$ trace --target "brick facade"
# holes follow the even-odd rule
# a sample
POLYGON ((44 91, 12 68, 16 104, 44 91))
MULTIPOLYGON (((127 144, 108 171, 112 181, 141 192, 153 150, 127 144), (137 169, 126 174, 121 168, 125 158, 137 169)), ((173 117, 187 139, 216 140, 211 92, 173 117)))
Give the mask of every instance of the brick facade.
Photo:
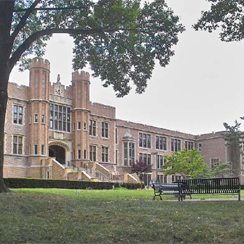
POLYGON ((201 149, 201 155, 205 155, 205 161, 211 168, 211 163, 218 161, 223 162, 231 162, 231 153, 225 145, 222 132, 212 133, 204 135, 194 135, 117 119, 115 107, 90 102, 90 75, 86 72, 73 72, 71 85, 67 87, 61 84, 59 75, 56 82, 51 83, 49 79, 50 64, 47 60, 39 59, 34 59, 30 67, 30 75, 29 86, 20 86, 14 83, 9 83, 8 90, 9 95, 5 125, 5 134, 4 177, 22 177, 87 180, 95 179, 99 180, 118 180, 132 182, 138 180, 135 176, 130 175, 127 170, 132 160, 137 160, 141 157, 152 164, 153 172, 149 174, 147 180, 157 180, 171 182, 172 176, 164 177, 164 172, 158 165, 162 163, 164 155, 170 155, 175 150, 180 150, 189 145, 201 149))

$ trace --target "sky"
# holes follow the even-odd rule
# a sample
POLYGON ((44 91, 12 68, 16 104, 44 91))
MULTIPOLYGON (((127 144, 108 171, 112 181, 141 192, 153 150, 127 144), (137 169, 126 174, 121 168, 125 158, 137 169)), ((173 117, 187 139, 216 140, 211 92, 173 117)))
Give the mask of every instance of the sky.
MULTIPOLYGON (((182 24, 186 27, 186 31, 180 35, 178 44, 174 46, 175 54, 171 59, 169 65, 164 68, 157 64, 153 72, 152 78, 148 82, 148 86, 143 94, 135 94, 134 89, 128 95, 123 98, 117 98, 112 88, 104 88, 100 79, 91 77, 90 95, 91 101, 111 106, 116 107, 116 118, 119 119, 140 123, 196 135, 220 131, 224 130, 223 121, 233 125, 235 120, 241 122, 240 117, 244 115, 244 69, 243 65, 244 49, 244 41, 227 43, 220 41, 218 32, 210 33, 202 31, 196 31, 191 27, 201 15, 201 11, 209 9, 210 5, 206 0, 166 0, 167 3, 180 18, 182 24)), ((67 86, 71 84, 72 62, 72 39, 66 35, 58 34, 60 35, 54 35, 48 43, 46 53, 44 58, 49 60, 51 64, 51 71, 50 78, 51 82, 56 82, 58 73, 60 74, 61 82, 67 86)), ((15 67, 10 77, 10 82, 26 85, 29 85, 29 72, 27 71, 20 73, 17 67, 15 67)), ((91 72, 88 66, 84 71, 91 72)))

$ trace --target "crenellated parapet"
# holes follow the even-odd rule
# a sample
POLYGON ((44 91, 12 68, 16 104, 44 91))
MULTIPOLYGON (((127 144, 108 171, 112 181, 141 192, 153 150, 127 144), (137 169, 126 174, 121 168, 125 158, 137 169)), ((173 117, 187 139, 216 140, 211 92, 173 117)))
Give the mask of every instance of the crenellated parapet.
POLYGON ((72 73, 72 81, 86 81, 90 82, 90 74, 88 72, 82 71, 76 71, 72 73))
POLYGON ((45 69, 50 70, 50 62, 46 59, 38 58, 34 58, 31 63, 30 65, 30 69, 37 68, 41 68, 45 69))

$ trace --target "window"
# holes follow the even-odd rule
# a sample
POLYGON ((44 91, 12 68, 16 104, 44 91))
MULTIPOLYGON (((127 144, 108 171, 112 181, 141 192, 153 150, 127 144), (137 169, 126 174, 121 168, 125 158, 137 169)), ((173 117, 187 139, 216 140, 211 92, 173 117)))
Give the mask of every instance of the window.
POLYGON ((115 132, 115 142, 117 145, 118 141, 118 129, 116 127, 115 132))
POLYGON ((199 153, 200 152, 202 151, 202 143, 199 143, 198 146, 199 153))
POLYGON ((87 157, 87 152, 88 151, 84 150, 84 159, 88 158, 87 157))
POLYGON ((58 130, 61 131, 65 131, 70 132, 70 121, 71 123, 70 116, 70 107, 62 106, 54 104, 50 104, 50 129, 58 130))
POLYGON ((34 145, 34 154, 37 155, 38 153, 38 149, 37 145, 34 145))
POLYGON ((13 154, 21 154, 19 155, 23 154, 23 136, 13 136, 13 154))
POLYGON ((42 115, 41 118, 41 123, 44 124, 45 122, 45 115, 42 115))
POLYGON ((182 177, 178 175, 175 175, 175 181, 177 181, 181 180, 182 177))
POLYGON ((96 146, 90 146, 90 160, 92 161, 96 161, 96 146))
POLYGON ((38 114, 34 114, 34 123, 38 123, 38 114))
POLYGON ((151 164, 151 154, 147 154, 141 153, 139 155, 139 160, 140 160, 147 163, 147 164, 151 164))
POLYGON ((139 133, 139 147, 147 148, 151 148, 151 136, 152 135, 148 134, 139 133))
POLYGON ((89 123, 89 135, 94 136, 96 136, 96 121, 92 120, 90 120, 89 123))
POLYGON ((189 141, 185 141, 185 148, 188 152, 188 150, 193 150, 193 142, 189 141))
POLYGON ((164 165, 166 162, 166 161, 162 155, 157 155, 157 167, 158 169, 162 169, 164 165))
POLYGON ((102 137, 107 138, 108 138, 108 123, 106 122, 102 122, 102 137))
POLYGON ((81 159, 81 151, 82 150, 78 149, 78 159, 81 159))
POLYGON ((41 154, 44 155, 44 145, 41 145, 41 154))
POLYGON ((77 129, 80 130, 81 130, 81 122, 77 122, 77 129))
POLYGON ((156 149, 163 150, 167 150, 167 138, 165 137, 156 136, 156 149))
POLYGON ((174 152, 181 151, 181 140, 173 139, 171 139, 171 151, 174 152))
POLYGON ((161 184, 163 183, 167 183, 167 176, 162 175, 158 175, 157 177, 157 181, 161 184))
POLYGON ((84 129, 86 132, 87 128, 87 124, 88 123, 84 122, 84 129))
POLYGON ((220 163, 218 158, 212 158, 211 161, 211 170, 214 170, 219 164, 220 163))
POLYGON ((13 123, 17 124, 21 124, 22 126, 23 122, 23 108, 22 106, 14 105, 14 110, 13 119, 13 123))
POLYGON ((102 162, 108 162, 108 147, 102 147, 102 162))
MULTIPOLYGON (((124 166, 131 166, 131 164, 135 162, 135 144, 131 142, 124 142, 124 166)), ((116 152, 117 154, 117 149, 116 152)))

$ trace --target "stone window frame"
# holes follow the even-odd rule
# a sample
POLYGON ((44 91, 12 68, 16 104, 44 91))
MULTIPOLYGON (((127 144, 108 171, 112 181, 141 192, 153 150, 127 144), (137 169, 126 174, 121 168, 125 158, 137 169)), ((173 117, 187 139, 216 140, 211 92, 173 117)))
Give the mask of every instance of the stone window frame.
POLYGON ((123 162, 124 166, 131 166, 131 164, 135 162, 135 158, 136 152, 135 154, 136 150, 135 143, 136 142, 126 141, 124 142, 123 143, 123 162))
POLYGON ((71 133, 71 128, 72 124, 71 117, 71 107, 68 105, 64 104, 60 104, 53 102, 51 102, 49 108, 49 122, 50 128, 51 130, 60 131, 68 133, 71 133), (61 121, 60 119, 61 116, 61 121), (61 122, 61 127, 60 125, 61 122))
POLYGON ((35 113, 34 116, 34 123, 38 123, 38 113, 35 113))
POLYGON ((13 110, 12 117, 13 115, 12 122, 12 123, 16 125, 20 125, 23 126, 24 124, 24 110, 25 106, 22 104, 14 103, 13 106, 13 110), (21 121, 23 122, 19 123, 20 117, 21 114, 22 115, 22 119, 21 121), (19 112, 19 108, 22 108, 22 113, 19 112), (15 112, 15 107, 17 107, 17 111, 15 112), (16 123, 15 120, 15 115, 16 113, 16 123))
POLYGON ((166 136, 162 136, 156 135, 155 138, 155 146, 156 150, 168 151, 167 150, 168 147, 167 146, 168 138, 166 136))
POLYGON ((198 143, 198 148, 199 152, 201 152, 203 147, 203 144, 202 143, 198 143))
POLYGON ((43 143, 41 146, 41 155, 45 155, 45 145, 43 143))
POLYGON ((144 133, 140 132, 139 135, 139 141, 138 139, 139 147, 142 148, 146 148, 151 149, 152 147, 151 138, 152 140, 152 135, 148 133, 144 133))
POLYGON ((24 137, 25 139, 24 135, 23 135, 16 134, 12 135, 12 154, 17 155, 24 155, 24 137), (19 153, 20 147, 21 144, 21 153, 19 153), (21 138, 21 143, 19 143, 19 138, 21 138), (15 146, 13 145, 16 145, 16 154, 15 151, 15 146), (15 142, 15 138, 17 138, 16 143, 15 142))
POLYGON ((147 163, 148 165, 152 165, 152 158, 150 153, 139 153, 139 160, 143 160, 142 161, 147 163))
POLYGON ((194 142, 192 141, 186 140, 185 143, 185 148, 188 152, 188 150, 193 150, 194 148, 194 142))
POLYGON ((102 121, 101 124, 101 137, 104 138, 108 139, 109 137, 109 122, 105 121, 102 121))
POLYGON ((102 162, 107 163, 109 162, 109 147, 105 146, 102 146, 102 162))
POLYGON ((171 152, 175 152, 183 150, 182 149, 182 141, 180 139, 172 138, 171 139, 171 152))
POLYGON ((221 162, 219 158, 210 158, 210 169, 213 170, 214 170, 216 166, 218 166, 221 162))
POLYGON ((81 159, 81 149, 78 149, 77 154, 77 159, 81 159))
POLYGON ((97 135, 97 121, 93 119, 90 119, 89 122, 89 135, 92 136, 96 137, 97 135))
POLYGON ((77 130, 81 130, 81 121, 77 121, 77 130))
POLYGON ((164 166, 167 160, 164 158, 164 155, 156 155, 156 165, 157 169, 162 169, 162 166, 164 166))
POLYGON ((90 149, 89 153, 89 157, 90 161, 95 162, 96 162, 97 156, 97 145, 90 145, 89 149, 90 149))
POLYGON ((38 155, 38 145, 36 143, 34 146, 34 155, 38 155))
POLYGON ((43 113, 41 116, 41 123, 44 124, 45 124, 45 115, 43 113))

